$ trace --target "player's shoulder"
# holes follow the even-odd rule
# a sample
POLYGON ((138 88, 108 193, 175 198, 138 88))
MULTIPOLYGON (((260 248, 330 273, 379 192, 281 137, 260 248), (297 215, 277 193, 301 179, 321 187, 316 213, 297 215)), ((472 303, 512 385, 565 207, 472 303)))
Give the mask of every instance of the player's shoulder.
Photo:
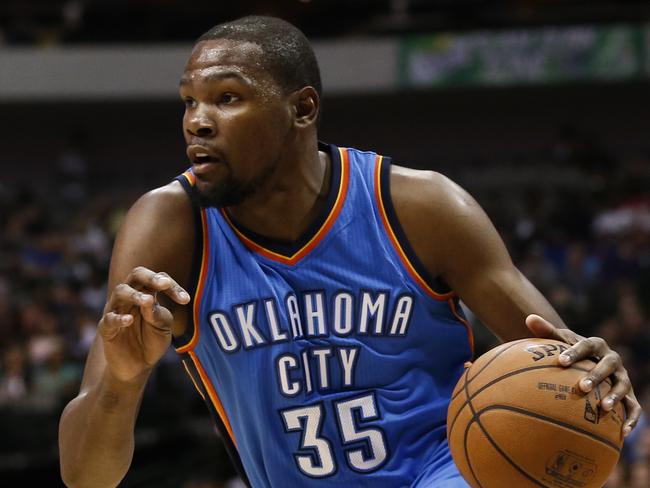
POLYGON ((191 256, 194 248, 195 236, 195 223, 191 201, 179 182, 173 182, 149 191, 140 197, 129 210, 119 230, 113 252, 113 261, 121 265, 119 276, 127 274, 134 266, 144 266, 152 269, 165 271, 178 280, 186 275, 190 261, 182 256, 191 256))
POLYGON ((165 185, 153 189, 140 196, 128 211, 124 224, 125 227, 144 229, 153 229, 159 226, 165 229, 168 234, 173 234, 178 227, 180 232, 184 232, 187 225, 191 223, 193 210, 191 200, 182 185, 177 181, 173 181, 165 185))
MULTIPOLYGON (((193 210, 191 201, 180 183, 176 181, 147 192, 138 199, 129 210, 118 232, 112 254, 109 284, 111 288, 124 280, 135 267, 142 266, 157 272, 162 271, 167 273, 184 288, 191 289, 190 277, 196 239, 195 234, 195 219, 192 214, 193 210)), ((187 318, 182 307, 177 305, 161 296, 161 301, 174 313, 174 335, 181 334, 185 327, 187 318)))
POLYGON ((393 206, 398 220, 411 247, 431 276, 437 276, 444 272, 445 264, 454 253, 449 251, 457 247, 461 238, 473 229, 479 229, 483 218, 482 211, 474 199, 463 189, 449 178, 437 172, 411 169, 391 164, 390 183, 390 193, 393 206))
POLYGON ((146 192, 131 206, 121 227, 120 234, 129 233, 138 237, 138 241, 149 241, 155 238, 159 243, 162 236, 169 246, 177 244, 183 246, 187 245, 188 237, 193 235, 194 228, 193 209, 191 201, 181 184, 177 180, 146 192))
POLYGON ((391 165, 390 180, 391 198, 396 208, 402 207, 406 211, 429 218, 434 217, 441 218, 445 216, 460 214, 465 214, 473 209, 476 204, 474 200, 463 188, 446 176, 436 171, 413 169, 393 164, 391 165))
POLYGON ((136 212, 150 213, 154 215, 162 215, 171 213, 176 214, 191 211, 191 202, 185 190, 179 182, 175 180, 167 184, 153 189, 143 194, 135 203, 130 210, 136 212))

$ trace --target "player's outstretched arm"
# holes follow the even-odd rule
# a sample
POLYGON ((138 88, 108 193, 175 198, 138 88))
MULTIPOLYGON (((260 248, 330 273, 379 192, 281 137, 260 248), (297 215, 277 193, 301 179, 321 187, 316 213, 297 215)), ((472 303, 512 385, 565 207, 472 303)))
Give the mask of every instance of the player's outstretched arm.
POLYGON ((169 347, 173 331, 182 331, 186 318, 184 307, 191 299, 178 282, 187 282, 193 245, 193 230, 189 200, 176 183, 149 193, 140 199, 129 212, 119 233, 113 252, 109 277, 109 293, 103 316, 98 325, 97 335, 87 359, 80 394, 68 404, 61 417, 59 431, 61 476, 68 487, 115 487, 125 475, 131 462, 134 448, 133 432, 143 391, 151 370, 169 347))
POLYGON ((618 354, 601 338, 583 338, 569 329, 546 299, 514 265, 502 240, 489 219, 475 200, 456 184, 439 174, 394 168, 391 177, 391 191, 398 216, 416 252, 432 276, 441 276, 458 294, 483 323, 505 342, 533 335, 561 340, 574 346, 566 352, 570 359, 560 363, 565 366, 585 358, 596 357, 601 360, 579 385, 585 393, 609 376, 613 378, 614 386, 602 403, 602 409, 609 410, 619 401, 624 401, 628 417, 623 426, 623 433, 627 435, 639 420, 641 408, 634 394, 629 378, 618 354))

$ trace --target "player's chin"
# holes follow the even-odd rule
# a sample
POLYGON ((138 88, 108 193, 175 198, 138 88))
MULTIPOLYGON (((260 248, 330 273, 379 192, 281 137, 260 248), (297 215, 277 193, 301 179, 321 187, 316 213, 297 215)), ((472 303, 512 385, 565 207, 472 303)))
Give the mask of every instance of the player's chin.
POLYGON ((195 194, 200 205, 204 207, 218 207, 223 206, 222 203, 223 197, 222 185, 205 179, 201 179, 197 178, 195 186, 195 194))
POLYGON ((242 202, 247 197, 248 192, 244 191, 234 183, 229 181, 224 181, 216 183, 202 182, 197 179, 196 188, 196 194, 199 204, 203 207, 226 207, 236 205, 242 202))

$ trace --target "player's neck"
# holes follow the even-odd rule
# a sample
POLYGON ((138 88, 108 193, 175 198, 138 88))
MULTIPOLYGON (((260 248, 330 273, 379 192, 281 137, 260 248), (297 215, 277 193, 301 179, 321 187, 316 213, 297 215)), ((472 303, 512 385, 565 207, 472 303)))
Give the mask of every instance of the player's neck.
POLYGON ((330 187, 331 161, 326 153, 318 151, 315 139, 313 144, 280 163, 277 170, 264 188, 241 204, 227 209, 232 218, 239 224, 256 233, 278 241, 293 242, 299 239, 320 213, 327 200, 330 187))

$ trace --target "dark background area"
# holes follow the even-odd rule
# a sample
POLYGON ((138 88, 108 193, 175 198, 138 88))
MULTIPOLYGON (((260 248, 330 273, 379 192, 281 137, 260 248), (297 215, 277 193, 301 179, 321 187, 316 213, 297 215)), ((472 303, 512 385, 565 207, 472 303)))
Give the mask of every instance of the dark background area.
POLYGON ((195 0, 188 2, 172 0, 4 0, 0 6, 0 25, 6 25, 5 37, 9 42, 25 44, 40 39, 49 39, 68 43, 165 42, 192 40, 221 20, 232 19, 253 13, 279 16, 299 26, 312 39, 346 36, 368 36, 453 30, 493 29, 550 25, 573 25, 583 23, 610 24, 618 22, 637 22, 650 18, 650 5, 644 0, 369 0, 242 0, 235 2, 215 2, 211 0, 195 0), (83 21, 75 21, 80 15, 83 21))
MULTIPOLYGON (((650 82, 583 84, 520 87, 424 90, 377 94, 324 97, 321 139, 339 144, 370 149, 392 156, 399 163, 408 166, 457 172, 472 164, 514 161, 543 161, 565 128, 574 128, 608 151, 644 155, 649 149, 648 132, 650 125, 650 82)), ((71 146, 79 147, 92 164, 88 164, 88 175, 92 184, 114 180, 125 187, 132 184, 154 187, 167 181, 185 168, 186 160, 180 124, 184 107, 180 101, 131 101, 103 103, 81 102, 8 103, 3 105, 0 118, 3 129, 0 139, 0 152, 4 161, 11 162, 4 177, 18 183, 25 181, 51 181, 52 159, 71 146)))

